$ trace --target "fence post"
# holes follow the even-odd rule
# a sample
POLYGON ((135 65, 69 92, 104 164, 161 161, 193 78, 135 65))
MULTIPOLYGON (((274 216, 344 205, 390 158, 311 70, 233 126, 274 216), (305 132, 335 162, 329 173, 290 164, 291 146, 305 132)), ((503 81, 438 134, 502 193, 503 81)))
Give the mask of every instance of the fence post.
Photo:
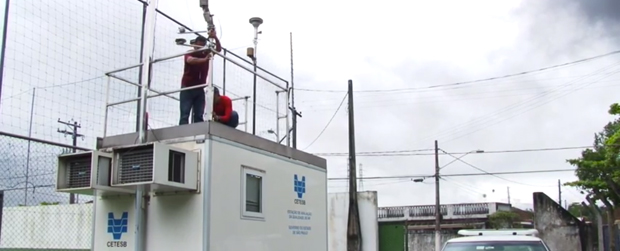
POLYGON ((227 60, 226 57, 227 51, 225 48, 223 51, 224 58, 223 56, 223 70, 222 87, 223 95, 226 95, 226 64, 227 60))
POLYGON ((3 215, 4 201, 4 191, 2 190, 0 190, 0 239, 1 241, 2 231, 2 219, 3 215))

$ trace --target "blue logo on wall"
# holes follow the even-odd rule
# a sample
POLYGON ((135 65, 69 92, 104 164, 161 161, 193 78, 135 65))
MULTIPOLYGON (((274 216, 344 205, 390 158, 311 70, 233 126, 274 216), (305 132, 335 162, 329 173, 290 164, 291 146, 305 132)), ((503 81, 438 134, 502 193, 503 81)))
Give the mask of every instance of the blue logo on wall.
POLYGON ((294 177, 294 191, 297 195, 298 200, 299 199, 302 199, 306 191, 305 187, 305 176, 302 176, 300 181, 297 174, 295 174, 294 177))
POLYGON ((108 215, 108 228, 107 232, 112 234, 114 240, 120 240, 122 236, 123 233, 127 233, 128 229, 127 230, 128 220, 128 212, 123 212, 120 218, 116 219, 113 212, 109 212, 108 215))

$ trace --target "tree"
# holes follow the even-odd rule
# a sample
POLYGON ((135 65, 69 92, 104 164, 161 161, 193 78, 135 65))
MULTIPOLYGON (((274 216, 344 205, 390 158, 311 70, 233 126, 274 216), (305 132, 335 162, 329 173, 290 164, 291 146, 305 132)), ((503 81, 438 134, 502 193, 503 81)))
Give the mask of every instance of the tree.
POLYGON ((491 227, 495 229, 508 228, 513 228, 514 223, 518 221, 519 221, 519 216, 517 213, 510 211, 497 211, 489 216, 489 222, 491 227))
POLYGON ((577 168, 575 173, 579 180, 566 183, 566 185, 576 187, 588 193, 594 194, 597 200, 600 200, 605 203, 606 201, 613 205, 620 205, 620 196, 609 186, 618 184, 620 180, 620 174, 618 156, 620 148, 620 116, 620 106, 617 104, 612 104, 608 113, 617 117, 614 121, 608 123, 601 132, 595 134, 593 148, 584 150, 579 158, 566 160, 569 163, 577 168))
POLYGON ((587 208, 580 203, 578 202, 574 202, 569 205, 567 211, 569 211, 573 216, 578 217, 584 217, 590 220, 595 219, 595 218, 591 210, 592 209, 587 208))
MULTIPOLYGON (((567 185, 579 188, 591 195, 595 201, 600 201, 605 204, 607 220, 609 224, 613 224, 615 207, 620 205, 620 105, 616 103, 610 106, 608 113, 616 118, 607 124, 601 132, 595 134, 593 148, 584 150, 579 158, 566 160, 566 161, 577 168, 575 173, 578 178, 577 181, 566 183, 567 185)), ((615 251, 615 241, 613 237, 617 235, 617 228, 609 228, 612 229, 608 239, 610 249, 615 251)))

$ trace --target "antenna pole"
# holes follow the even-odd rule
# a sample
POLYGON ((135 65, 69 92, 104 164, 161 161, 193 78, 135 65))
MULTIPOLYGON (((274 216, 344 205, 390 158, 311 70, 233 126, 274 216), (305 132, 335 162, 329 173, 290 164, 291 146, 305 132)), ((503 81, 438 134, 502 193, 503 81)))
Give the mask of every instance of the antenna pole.
POLYGON ((301 112, 300 112, 296 110, 295 101, 294 73, 293 62, 293 39, 292 32, 290 32, 290 47, 291 69, 291 81, 290 79, 291 85, 290 91, 291 99, 291 103, 289 109, 291 110, 292 114, 292 147, 296 149, 297 149, 297 122, 297 117, 301 118, 302 116, 301 112))

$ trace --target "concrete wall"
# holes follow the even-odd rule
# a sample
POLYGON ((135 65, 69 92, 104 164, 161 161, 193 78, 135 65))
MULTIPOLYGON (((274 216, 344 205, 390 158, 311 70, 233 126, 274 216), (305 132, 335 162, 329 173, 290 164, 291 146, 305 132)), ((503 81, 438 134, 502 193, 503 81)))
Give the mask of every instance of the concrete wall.
POLYGON ((90 249, 91 245, 91 241, 93 208, 92 204, 75 204, 71 205, 57 205, 22 207, 5 207, 2 216, 2 229, 0 241, 0 249, 6 249, 10 250, 21 249, 45 249, 78 250, 90 249))
MULTIPOLYGON (((435 230, 409 230, 408 235, 408 251, 435 251, 435 230)), ((441 240, 442 246, 447 241, 453 238, 458 237, 457 230, 443 230, 441 236, 441 240)))
MULTIPOLYGON (((330 193, 328 196, 328 234, 329 251, 347 251, 347 230, 349 199, 348 193, 330 193)), ((377 211, 378 207, 377 192, 374 191, 358 192, 358 205, 361 222, 360 222, 362 233, 362 246, 364 251, 378 251, 378 222, 377 211)))
POLYGON ((590 228, 584 223, 572 215, 553 200, 543 193, 538 192, 533 194, 534 210, 534 226, 539 232, 541 237, 552 250, 575 251, 588 251, 592 250, 592 246, 589 242, 590 238, 588 238, 590 228))

